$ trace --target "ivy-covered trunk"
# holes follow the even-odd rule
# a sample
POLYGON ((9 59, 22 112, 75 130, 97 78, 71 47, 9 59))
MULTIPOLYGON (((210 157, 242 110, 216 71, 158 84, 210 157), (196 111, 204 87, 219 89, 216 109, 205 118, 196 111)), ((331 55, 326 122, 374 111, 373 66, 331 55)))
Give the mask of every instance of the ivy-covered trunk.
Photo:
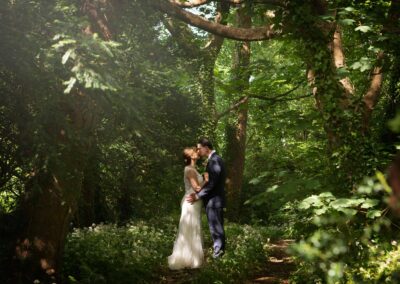
MULTIPOLYGON (((305 10, 309 13, 303 13, 296 24, 297 33, 305 44, 304 55, 304 60, 309 68, 308 77, 312 86, 317 108, 320 113, 327 136, 328 146, 328 155, 332 155, 332 170, 337 173, 341 173, 344 178, 351 183, 358 179, 357 164, 363 164, 364 155, 360 154, 364 148, 370 149, 371 143, 369 135, 373 124, 372 117, 373 112, 380 99, 384 72, 383 68, 384 54, 382 50, 375 51, 375 63, 365 79, 367 86, 356 88, 346 75, 345 48, 343 48, 340 13, 334 10, 328 10, 328 2, 321 0, 317 0, 318 5, 308 6, 304 4, 305 10), (333 17, 336 21, 323 21, 322 17, 333 17), (354 148, 360 149, 356 152, 354 148)), ((388 18, 383 20, 383 27, 381 31, 384 34, 394 26, 395 19, 398 19, 398 4, 393 1, 388 13, 388 18)))
POLYGON ((215 65, 215 61, 217 56, 212 56, 208 55, 204 57, 204 58, 198 72, 198 80, 200 88, 199 92, 201 95, 201 111, 204 117, 203 116, 202 134, 207 137, 212 141, 215 141, 216 119, 215 87, 214 69, 215 65))

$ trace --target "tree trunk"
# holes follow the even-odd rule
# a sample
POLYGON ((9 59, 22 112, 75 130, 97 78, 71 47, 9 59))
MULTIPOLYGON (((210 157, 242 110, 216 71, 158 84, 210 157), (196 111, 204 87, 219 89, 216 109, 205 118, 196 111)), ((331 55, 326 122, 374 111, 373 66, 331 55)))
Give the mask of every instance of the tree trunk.
POLYGON ((90 138, 93 119, 88 118, 94 113, 91 99, 80 95, 62 99, 58 104, 63 111, 66 123, 57 125, 52 121, 47 122, 48 133, 51 138, 49 142, 49 151, 47 159, 47 167, 35 174, 32 181, 26 188, 26 194, 23 206, 23 215, 28 221, 16 244, 16 283, 32 283, 36 278, 43 283, 53 283, 58 280, 64 243, 66 238, 73 215, 76 211, 82 188, 83 174, 87 159, 87 152, 90 148, 90 138), (75 135, 80 139, 71 139, 75 135))
POLYGON ((133 207, 132 198, 133 194, 131 185, 132 183, 132 179, 130 178, 130 174, 132 173, 134 168, 132 164, 128 166, 128 170, 126 176, 124 176, 121 182, 121 194, 118 200, 119 208, 119 222, 124 223, 125 223, 130 219, 132 218, 134 212, 133 211, 133 207))
POLYGON ((201 127, 201 132, 203 136, 207 137, 216 144, 216 114, 215 91, 215 80, 214 75, 215 59, 209 59, 205 58, 203 63, 198 72, 199 90, 201 95, 201 99, 202 113, 204 117, 204 121, 201 127))
MULTIPOLYGON (((83 175, 93 140, 93 130, 96 124, 97 114, 96 115, 97 103, 81 90, 76 89, 73 93, 67 96, 60 96, 58 101, 52 107, 58 110, 62 119, 53 121, 45 121, 48 138, 46 142, 49 148, 46 168, 39 170, 33 178, 34 182, 27 186, 23 209, 23 215, 28 221, 16 244, 15 253, 15 283, 31 283, 36 279, 43 283, 54 283, 60 281, 61 259, 65 241, 72 218, 77 208, 82 191, 83 175)), ((99 30, 106 41, 112 36, 106 18, 96 5, 89 0, 84 0, 83 10, 94 23, 84 29, 84 33, 91 35, 94 30, 99 30)), ((102 1, 103 5, 108 5, 108 1, 102 1)))
POLYGON ((74 225, 78 227, 86 227, 92 224, 97 222, 96 209, 96 196, 100 194, 99 185, 98 186, 99 176, 99 170, 97 164, 98 158, 96 154, 99 150, 98 147, 94 147, 88 159, 87 167, 85 168, 83 173, 82 192, 81 197, 78 204, 78 211, 74 220, 74 225))
MULTIPOLYGON (((227 128, 227 181, 226 186, 228 199, 227 204, 228 209, 227 213, 227 217, 232 220, 238 220, 240 213, 243 178, 245 162, 246 133, 248 114, 248 100, 245 100, 236 112, 236 121, 232 126, 228 121, 227 128)), ((234 75, 234 83, 237 87, 236 93, 241 95, 249 88, 249 80, 250 74, 249 70, 250 58, 250 42, 238 42, 236 46, 234 53, 233 71, 234 75)), ((250 28, 251 24, 250 7, 244 7, 237 10, 237 16, 236 14, 238 26, 242 28, 250 28)))

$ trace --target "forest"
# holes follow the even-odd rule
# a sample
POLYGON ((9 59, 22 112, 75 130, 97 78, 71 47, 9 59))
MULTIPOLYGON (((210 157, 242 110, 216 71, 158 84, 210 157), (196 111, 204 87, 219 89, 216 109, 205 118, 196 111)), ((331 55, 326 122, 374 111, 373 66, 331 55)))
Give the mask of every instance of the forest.
MULTIPOLYGON (((400 106, 400 0, 51 0, 1 0, 0 9, 0 282, 8 284, 43 283, 352 283, 400 283, 400 153, 400 113, 396 113, 400 106), (225 254, 217 259, 211 258, 213 245, 204 210, 200 213, 205 261, 201 268, 170 270, 166 259, 172 252, 180 220, 182 198, 185 192, 183 150, 187 147, 195 147, 200 137, 208 137, 226 166, 225 254)), ((198 160, 197 171, 206 173, 206 161, 198 160)))

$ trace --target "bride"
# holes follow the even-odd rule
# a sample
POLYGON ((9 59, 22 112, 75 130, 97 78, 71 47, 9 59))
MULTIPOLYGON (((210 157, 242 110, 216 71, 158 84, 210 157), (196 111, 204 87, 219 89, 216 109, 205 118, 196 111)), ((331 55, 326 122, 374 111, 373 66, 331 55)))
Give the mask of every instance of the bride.
POLYGON ((201 233, 201 213, 202 202, 200 201, 190 204, 186 199, 187 196, 194 192, 198 192, 204 182, 203 177, 198 172, 195 167, 196 162, 199 158, 196 148, 185 148, 183 152, 185 165, 184 172, 184 176, 185 194, 182 199, 181 204, 181 216, 180 218, 178 234, 174 244, 173 252, 168 258, 168 262, 169 268, 174 270, 186 268, 197 268, 202 265, 204 257, 201 233))

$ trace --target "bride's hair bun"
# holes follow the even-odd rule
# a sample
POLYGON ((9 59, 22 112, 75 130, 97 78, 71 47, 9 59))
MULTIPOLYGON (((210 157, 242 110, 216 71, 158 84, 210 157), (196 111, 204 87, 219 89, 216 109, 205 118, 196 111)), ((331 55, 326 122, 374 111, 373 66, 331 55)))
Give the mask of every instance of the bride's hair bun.
POLYGON ((184 165, 186 166, 191 164, 191 160, 192 160, 191 156, 192 152, 191 154, 190 150, 195 151, 196 151, 196 148, 192 147, 188 147, 183 150, 183 155, 184 165))

